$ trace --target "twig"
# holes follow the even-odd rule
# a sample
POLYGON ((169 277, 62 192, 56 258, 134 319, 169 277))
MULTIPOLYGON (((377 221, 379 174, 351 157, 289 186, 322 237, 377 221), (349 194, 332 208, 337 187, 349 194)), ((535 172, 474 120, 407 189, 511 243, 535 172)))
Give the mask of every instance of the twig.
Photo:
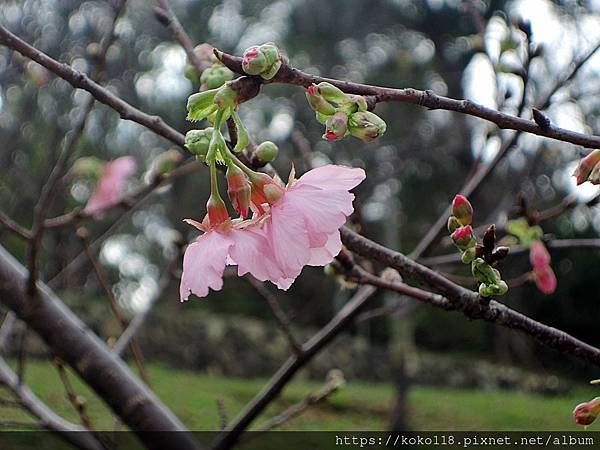
MULTIPOLYGON (((98 280, 102 287, 109 302, 112 313, 117 320, 124 331, 128 328, 128 322, 121 312, 116 298, 113 293, 105 270, 98 260, 96 255, 90 246, 88 238, 89 234, 87 230, 80 227, 77 231, 77 235, 80 239, 84 247, 85 252, 92 265, 98 280)), ((142 379, 150 387, 149 378, 145 367, 143 355, 141 349, 136 340, 133 337, 129 343, 130 350, 142 379)))
POLYGON ((37 418, 45 428, 58 432, 62 437, 76 446, 88 450, 102 450, 104 448, 90 432, 81 426, 68 422, 59 416, 39 399, 26 385, 20 383, 17 376, 6 363, 3 358, 0 358, 0 381, 11 390, 18 400, 19 404, 37 418))
POLYGON ((222 397, 218 397, 216 400, 218 414, 219 416, 219 424, 220 430, 224 430, 226 428, 229 421, 228 416, 228 414, 222 397))
POLYGON ((310 394, 301 401, 287 408, 283 412, 262 424, 253 430, 253 437, 258 433, 270 431, 278 427, 308 410, 309 408, 324 402, 330 398, 345 382, 342 371, 337 370, 333 370, 328 373, 326 381, 320 389, 310 394))
MULTIPOLYGON (((476 103, 470 100, 458 100, 438 95, 430 91, 422 91, 411 88, 403 89, 380 87, 346 81, 341 81, 309 74, 284 63, 276 76, 269 81, 254 77, 255 84, 280 83, 297 85, 307 87, 313 83, 328 82, 338 87, 346 93, 373 96, 376 103, 394 101, 415 104, 433 110, 439 109, 457 112, 481 118, 495 124, 501 129, 508 129, 517 130, 574 144, 589 148, 600 148, 600 136, 587 135, 553 126, 545 128, 541 127, 532 120, 526 119, 501 112, 476 103)), ((217 57, 229 68, 240 74, 244 74, 241 64, 242 59, 216 50, 217 57)), ((250 92, 251 88, 245 87, 245 92, 250 92)))
MULTIPOLYGON (((474 292, 466 289, 452 282, 441 275, 401 254, 378 244, 345 227, 341 229, 342 241, 349 249, 364 257, 378 261, 396 269, 403 275, 431 288, 444 297, 448 301, 428 302, 432 305, 439 303, 440 307, 450 307, 460 311, 469 318, 485 320, 502 326, 520 331, 535 338, 542 343, 563 353, 573 355, 600 367, 600 350, 573 337, 564 332, 540 323, 493 300, 482 299, 474 292)), ((417 296, 410 295, 414 298, 421 299, 417 296)), ((424 301, 428 300, 421 295, 424 301)))
POLYGON ((207 67, 200 59, 194 51, 194 47, 192 41, 177 18, 169 4, 168 0, 156 0, 159 6, 152 8, 159 22, 168 28, 174 38, 181 46, 185 52, 188 59, 194 68, 199 77, 207 67))
POLYGON ((222 450, 231 448, 254 419, 277 397, 293 376, 350 324, 376 291, 373 286, 362 286, 354 295, 344 307, 337 313, 333 319, 302 346, 303 352, 301 356, 291 355, 272 377, 263 389, 245 408, 232 423, 218 436, 213 448, 215 450, 222 450))
MULTIPOLYGON (((600 248, 600 239, 594 238, 588 239, 561 239, 549 240, 544 242, 547 248, 552 249, 560 249, 590 248, 595 249, 600 248)), ((429 266, 435 266, 455 263, 460 261, 460 254, 455 252, 455 253, 424 258, 418 260, 423 264, 429 266)), ((529 248, 521 245, 510 246, 510 251, 509 256, 513 256, 525 252, 529 251, 529 248)))
POLYGON ((180 147, 184 148, 184 136, 168 125, 164 121, 160 116, 146 114, 123 100, 91 79, 86 75, 73 69, 69 66, 55 60, 19 38, 4 27, 0 25, 0 43, 17 51, 23 55, 35 61, 68 82, 74 87, 83 89, 91 93, 95 99, 117 111, 122 119, 137 122, 180 147))
POLYGON ((31 237, 30 231, 21 226, 10 218, 4 213, 0 211, 0 224, 6 228, 11 231, 17 236, 23 239, 28 241, 31 237))
POLYGON ((50 359, 52 363, 56 368, 62 383, 64 387, 67 398, 79 416, 82 424, 87 430, 94 431, 95 429, 86 411, 86 403, 84 398, 77 395, 74 390, 63 362, 60 358, 51 355, 50 359))
POLYGON ((291 330, 289 319, 279 304, 278 299, 270 292, 266 286, 249 275, 246 275, 244 278, 266 301, 279 327, 285 335, 292 350, 297 355, 302 355, 302 349, 301 345, 294 336, 291 330))

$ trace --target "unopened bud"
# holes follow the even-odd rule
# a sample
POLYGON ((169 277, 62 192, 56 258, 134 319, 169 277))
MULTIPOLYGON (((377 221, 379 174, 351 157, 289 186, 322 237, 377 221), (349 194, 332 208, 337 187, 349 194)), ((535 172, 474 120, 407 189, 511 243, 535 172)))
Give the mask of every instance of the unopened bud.
POLYGON ((232 71, 226 67, 221 64, 216 64, 204 70, 200 78, 200 81, 202 89, 214 89, 220 87, 227 82, 233 79, 234 75, 232 71))
POLYGON ((385 122, 380 117, 373 113, 368 111, 360 111, 349 115, 349 131, 351 135, 360 139, 366 142, 370 142, 379 138, 385 133, 387 127, 385 122))
POLYGON ((537 268, 541 268, 550 265, 551 258, 544 244, 540 241, 533 241, 530 246, 530 254, 529 256, 532 267, 537 268))
POLYGON ((105 165, 105 163, 99 159, 90 155, 89 157, 82 157, 76 160, 73 165, 71 171, 73 175, 80 177, 92 179, 98 179, 105 165))
POLYGON ((550 265, 545 265, 547 266, 534 267, 533 275, 537 288, 543 293, 547 295, 554 293, 557 287, 557 281, 555 273, 550 265))
POLYGON ((276 75, 282 64, 282 58, 276 45, 272 43, 267 43, 259 46, 253 46, 249 48, 244 52, 242 62, 242 68, 244 72, 250 75, 259 75, 263 78, 269 80, 273 78, 276 75))
POLYGON ((348 97, 343 91, 332 84, 327 82, 320 82, 316 87, 318 93, 329 102, 333 102, 337 104, 342 104, 348 102, 348 97))
POLYGON ((472 247, 475 247, 476 243, 473 233, 472 227, 468 224, 467 226, 461 227, 455 230, 451 235, 452 240, 459 249, 464 251, 465 250, 472 247))
POLYGON ((464 264, 468 264, 472 262, 476 257, 477 256, 477 252, 475 247, 472 247, 467 249, 462 253, 461 260, 464 264))
POLYGON ((166 175, 176 168, 179 163, 182 159, 181 153, 174 149, 172 149, 161 153, 153 160, 152 165, 150 172, 152 176, 159 176, 166 175))
POLYGON ((185 140, 185 147, 200 160, 204 162, 208 152, 209 146, 213 132, 212 126, 207 128, 202 130, 191 130, 186 133, 185 140))
POLYGON ((447 224, 447 228, 449 232, 449 233, 453 233, 454 231, 462 226, 458 219, 454 216, 451 215, 448 220, 447 224))
POLYGON ((342 112, 337 112, 326 121, 326 131, 322 138, 331 141, 336 141, 341 139, 347 134, 348 126, 348 117, 346 113, 342 112))
POLYGON ((579 162, 579 164, 572 175, 576 177, 577 185, 581 184, 588 180, 594 167, 600 162, 600 150, 594 150, 579 162))
POLYGON ((576 407, 573 412, 573 417, 576 423, 580 425, 585 426, 589 425, 594 422, 597 417, 600 413, 600 397, 596 397, 596 398, 588 402, 582 403, 577 406, 576 407))
POLYGON ((283 188, 277 184, 275 180, 269 176, 263 173, 255 173, 250 176, 250 181, 252 188, 251 197, 251 201, 257 206, 267 203, 271 205, 279 201, 284 193, 283 188))
POLYGON ((323 97, 318 91, 315 84, 309 86, 306 93, 306 97, 312 109, 316 112, 323 115, 328 116, 335 114, 336 108, 323 97))
POLYGON ((508 292, 508 286, 504 280, 498 280, 498 282, 494 284, 489 285, 481 284, 479 287, 479 292, 480 296, 485 297, 498 296, 502 296, 508 292))
POLYGON ((473 214, 473 210, 472 206, 465 196, 461 195, 456 195, 452 203, 451 213, 458 221, 463 226, 472 224, 473 214))
POLYGON ((229 164, 226 175, 228 186, 228 195, 235 209, 243 218, 247 218, 250 205, 251 189, 248 179, 242 170, 234 164, 229 164))
POLYGON ((207 211, 209 219, 210 227, 216 227, 222 223, 230 219, 230 217, 225 204, 222 199, 218 196, 211 194, 207 203, 207 211))
POLYGON ((266 141, 258 145, 254 151, 253 156, 259 160, 262 164, 266 164, 272 162, 278 155, 279 150, 277 145, 270 141, 266 141))
POLYGON ((472 273, 474 278, 478 281, 484 284, 489 285, 493 285, 498 283, 499 279, 498 272, 493 268, 486 262, 481 258, 476 258, 472 263, 472 273))
POLYGON ((588 181, 592 184, 596 185, 600 184, 600 162, 595 165, 590 174, 588 178, 588 181))

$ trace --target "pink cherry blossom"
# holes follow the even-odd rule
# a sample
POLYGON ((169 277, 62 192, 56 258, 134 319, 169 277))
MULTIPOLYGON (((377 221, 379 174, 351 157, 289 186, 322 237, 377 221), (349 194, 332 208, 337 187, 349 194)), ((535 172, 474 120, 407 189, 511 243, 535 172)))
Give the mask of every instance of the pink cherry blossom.
POLYGON ((226 265, 237 265, 239 277, 249 273, 260 281, 275 280, 283 279, 283 274, 275 262, 260 223, 252 221, 229 220, 215 227, 209 227, 209 222, 206 218, 202 225, 190 219, 186 222, 205 232, 188 246, 185 252, 183 264, 183 270, 180 287, 180 301, 186 301, 191 293, 201 298, 209 294, 209 289, 217 291, 223 287, 223 275, 226 265))
POLYGON ((339 230, 353 210, 354 195, 348 191, 359 184, 366 176, 362 169, 331 165, 327 165, 310 171, 295 181, 292 175, 283 195, 277 202, 270 207, 270 217, 265 223, 266 234, 276 262, 283 272, 285 278, 281 280, 270 279, 283 289, 289 287, 289 280, 297 277, 305 265, 323 266, 331 262, 341 249, 339 230))
POLYGON ((84 210, 84 212, 91 215, 96 219, 102 219, 106 209, 117 204, 121 199, 123 189, 127 180, 136 170, 136 164, 134 159, 129 156, 124 156, 109 162, 104 166, 99 180, 94 191, 88 201, 84 210))

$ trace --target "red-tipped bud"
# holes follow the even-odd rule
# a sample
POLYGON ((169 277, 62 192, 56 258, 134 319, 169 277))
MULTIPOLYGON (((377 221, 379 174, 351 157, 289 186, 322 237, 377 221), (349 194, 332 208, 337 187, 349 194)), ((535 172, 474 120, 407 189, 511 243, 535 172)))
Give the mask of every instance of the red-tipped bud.
POLYGON ((284 193, 283 188, 271 177, 263 173, 257 173, 250 176, 251 190, 251 202, 257 206, 267 203, 271 205, 276 203, 280 200, 284 193))
POLYGON ((533 268, 542 268, 550 265, 551 258, 544 244, 540 241, 533 241, 530 246, 530 262, 533 268))
POLYGON ((452 203, 452 216, 455 216, 462 225, 469 225, 472 223, 473 215, 473 210, 472 206, 465 196, 460 195, 456 195, 452 203))
POLYGON ((336 141, 342 139, 346 135, 348 128, 348 115, 343 112, 337 112, 326 121, 326 133, 322 136, 326 139, 330 141, 336 141))
POLYGON ((600 163, 600 150, 594 150, 588 155, 580 161, 578 165, 573 174, 576 177, 577 185, 581 184, 588 180, 592 171, 597 164, 600 163))
POLYGON ((235 209, 243 218, 247 218, 250 205, 251 189, 248 179, 242 170, 233 164, 228 167, 226 174, 226 177, 228 185, 228 195, 235 209))
POLYGON ((474 247, 476 243, 473 233, 472 226, 468 225, 456 229, 451 235, 451 237, 456 246, 461 250, 465 250, 469 248, 474 247))
POLYGON ((557 285, 557 279, 550 265, 545 265, 547 266, 535 267, 533 272, 537 288, 544 294, 549 295, 555 292, 557 285))
POLYGON ((592 423, 597 417, 600 413, 600 397, 596 397, 596 398, 588 402, 582 403, 577 406, 576 407, 573 412, 573 417, 576 423, 583 426, 586 426, 592 423))
POLYGON ((230 219, 226 206, 221 198, 217 196, 211 195, 207 203, 207 209, 209 220, 210 227, 214 228, 230 219))

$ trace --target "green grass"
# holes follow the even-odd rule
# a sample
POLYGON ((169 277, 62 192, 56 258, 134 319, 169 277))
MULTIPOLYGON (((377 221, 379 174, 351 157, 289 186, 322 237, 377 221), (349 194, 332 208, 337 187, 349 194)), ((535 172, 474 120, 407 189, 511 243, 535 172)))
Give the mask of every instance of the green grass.
MULTIPOLYGON (((508 391, 473 391, 415 386, 409 392, 409 423, 414 430, 580 430, 573 422, 570 415, 574 405, 598 395, 600 391, 585 387, 562 397, 548 397, 508 391)), ((162 366, 150 365, 149 370, 152 386, 158 395, 191 430, 217 430, 220 422, 216 401, 221 398, 230 418, 234 417, 265 383, 264 379, 236 379, 176 370, 162 366)), ((313 407, 299 417, 285 424, 281 429, 294 430, 385 430, 394 392, 389 384, 368 383, 351 380, 327 402, 313 407)), ((45 362, 30 361, 27 366, 26 382, 39 396, 65 418, 77 423, 78 417, 67 400, 55 369, 45 362)), ((320 387, 320 383, 297 379, 289 385, 281 397, 272 404, 257 423, 275 415, 320 387)), ((87 411, 97 429, 113 429, 114 423, 111 415, 102 402, 73 375, 71 379, 77 393, 85 397, 87 411)), ((28 419, 27 414, 3 405, 0 409, 0 420, 20 421, 28 419)), ((9 394, 0 388, 1 396, 8 399, 9 394)))

